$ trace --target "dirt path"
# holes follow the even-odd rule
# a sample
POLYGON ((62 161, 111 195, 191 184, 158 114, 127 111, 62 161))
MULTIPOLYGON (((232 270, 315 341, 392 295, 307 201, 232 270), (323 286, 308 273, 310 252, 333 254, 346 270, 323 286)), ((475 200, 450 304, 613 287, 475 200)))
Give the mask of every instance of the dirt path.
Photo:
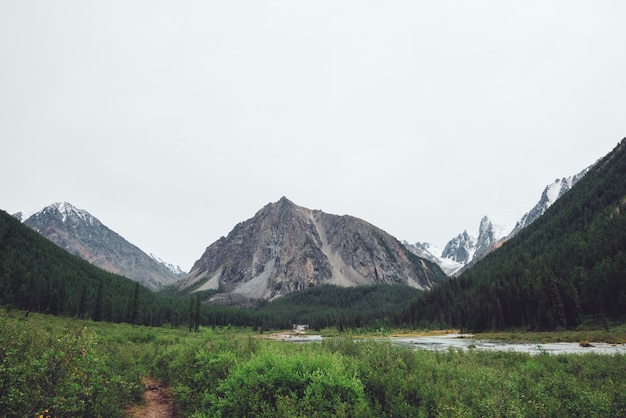
POLYGON ((145 385, 144 397, 145 405, 130 408, 126 410, 127 416, 133 418, 173 418, 177 416, 174 406, 170 388, 157 380, 147 376, 143 381, 145 385))

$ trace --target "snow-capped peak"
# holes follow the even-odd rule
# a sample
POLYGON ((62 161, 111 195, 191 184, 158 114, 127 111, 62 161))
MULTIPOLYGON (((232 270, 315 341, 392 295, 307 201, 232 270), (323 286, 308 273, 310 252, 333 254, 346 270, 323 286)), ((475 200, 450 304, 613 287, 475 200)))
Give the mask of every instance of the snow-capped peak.
POLYGON ((23 222, 24 221, 31 217, 37 217, 49 215, 54 215, 59 217, 63 223, 67 223, 68 221, 84 223, 85 225, 96 226, 101 225, 101 222, 87 211, 77 208, 67 202, 57 202, 48 206, 28 217, 22 217, 23 222))
POLYGON ((533 222, 549 208, 562 196, 567 192, 590 170, 592 166, 586 168, 577 174, 566 178, 557 179, 552 183, 546 186, 539 201, 529 212, 525 213, 517 223, 510 235, 512 236, 533 222))
POLYGON ((425 247, 420 243, 406 245, 408 249, 420 256, 431 254, 435 256, 433 261, 439 264, 448 275, 455 275, 470 263, 479 259, 524 228, 529 225, 546 211, 555 202, 575 185, 594 165, 591 165, 575 175, 558 179, 546 186, 538 203, 529 211, 522 215, 521 211, 512 211, 507 214, 491 217, 484 216, 481 220, 478 230, 467 230, 450 240, 441 253, 435 247, 425 247))
POLYGON ((476 249, 476 239, 465 230, 465 231, 449 241, 441 253, 441 257, 447 259, 460 263, 466 263, 472 259, 476 249))
POLYGON ((157 256, 150 252, 149 256, 156 261, 173 273, 177 276, 180 277, 185 276, 186 272, 182 270, 180 266, 176 265, 174 265, 163 260, 157 256))
POLYGON ((62 216, 62 220, 65 224, 69 218, 77 219, 89 225, 93 225, 98 222, 96 218, 92 216, 89 212, 75 207, 67 202, 58 202, 51 205, 50 207, 55 209, 62 216))

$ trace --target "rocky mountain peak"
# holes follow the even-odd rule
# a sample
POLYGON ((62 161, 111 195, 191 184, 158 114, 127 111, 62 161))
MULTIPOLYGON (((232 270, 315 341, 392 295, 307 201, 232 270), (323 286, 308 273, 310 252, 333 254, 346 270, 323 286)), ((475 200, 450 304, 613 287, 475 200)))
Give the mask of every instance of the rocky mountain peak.
POLYGON ((516 224, 510 234, 510 237, 516 235, 519 231, 532 223, 547 211, 552 205, 557 200, 572 188, 594 165, 586 168, 580 172, 572 176, 557 179, 552 183, 547 185, 543 191, 539 200, 528 212, 524 214, 520 220, 516 224))
POLYGON ((102 226, 101 222, 96 218, 86 211, 77 208, 67 202, 57 202, 48 206, 31 216, 31 218, 40 218, 45 219, 50 222, 53 220, 63 223, 82 224, 93 226, 102 226))
POLYGON ((166 285, 174 282, 181 276, 175 273, 161 262, 154 259, 107 227, 95 217, 85 210, 79 209, 66 202, 60 202, 48 206, 26 219, 23 224, 33 229, 67 251, 82 258, 103 269, 113 273, 122 275, 136 281, 154 290, 160 289, 166 285))
POLYGON ((212 298, 231 301, 235 298, 262 299, 270 300, 295 291, 324 284, 347 286, 365 285, 379 282, 407 284, 419 288, 428 288, 438 280, 445 277, 436 265, 413 255, 397 240, 385 232, 362 220, 349 216, 330 215, 318 210, 311 210, 297 205, 283 196, 278 202, 267 204, 250 219, 237 225, 228 235, 211 244, 185 277, 175 284, 176 289, 184 291, 219 290, 221 295, 212 298))
POLYGON ((460 263, 465 263, 471 260, 476 249, 476 245, 473 239, 465 229, 461 234, 451 239, 444 248, 441 257, 460 263))
MULTIPOLYGON (((435 256, 430 258, 443 268, 448 275, 456 275, 460 274, 491 251, 497 248, 524 228, 529 225, 546 212, 553 203, 571 189, 593 166, 593 165, 572 176, 559 178, 552 183, 547 185, 543 191, 539 200, 532 209, 523 215, 514 228, 510 228, 511 223, 507 220, 503 223, 494 223, 489 217, 485 216, 481 219, 477 237, 468 234, 467 230, 450 240, 439 255, 430 251, 428 253, 435 256)), ((416 254, 420 254, 425 250, 415 245, 408 244, 407 248, 416 254)))
POLYGON ((493 245, 497 242, 499 238, 492 222, 486 215, 481 220, 479 228, 479 234, 476 243, 476 251, 474 257, 479 257, 493 245))

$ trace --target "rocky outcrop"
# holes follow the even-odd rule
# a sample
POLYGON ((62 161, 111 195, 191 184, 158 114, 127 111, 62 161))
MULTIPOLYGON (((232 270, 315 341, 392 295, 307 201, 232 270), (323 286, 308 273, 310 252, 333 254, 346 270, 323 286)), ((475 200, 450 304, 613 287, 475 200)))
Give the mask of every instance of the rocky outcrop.
POLYGON ((229 234, 210 245, 188 274, 173 286, 179 291, 217 290, 220 296, 214 296, 213 300, 224 300, 224 293, 252 299, 271 300, 295 291, 326 284, 345 286, 369 285, 375 283, 401 283, 425 290, 446 276, 437 265, 412 254, 395 238, 365 221, 349 216, 338 216, 298 206, 284 197, 277 202, 268 204, 248 220, 237 225, 229 234))
POLYGON ((441 258, 449 259, 458 263, 464 264, 470 261, 473 257, 476 250, 476 245, 473 238, 469 235, 467 231, 465 231, 456 237, 451 239, 446 245, 441 255, 441 258))

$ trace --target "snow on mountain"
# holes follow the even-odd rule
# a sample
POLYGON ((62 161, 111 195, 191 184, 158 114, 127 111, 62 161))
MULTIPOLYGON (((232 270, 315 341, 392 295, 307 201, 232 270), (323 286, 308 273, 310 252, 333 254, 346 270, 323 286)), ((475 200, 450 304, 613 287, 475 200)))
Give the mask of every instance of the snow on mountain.
POLYGON ((444 251, 442 248, 426 242, 417 242, 413 244, 403 241, 403 245, 410 251, 420 257, 426 259, 439 265, 447 276, 451 276, 452 275, 464 266, 464 264, 449 258, 442 258, 441 256, 444 251))
POLYGON ((471 260, 476 250, 476 237, 469 234, 466 230, 449 241, 440 255, 441 258, 449 259, 456 262, 464 264, 471 260))
POLYGON ((182 277, 188 273, 184 271, 183 271, 180 266, 176 265, 174 265, 163 260, 157 256, 150 252, 149 256, 153 259, 159 263, 178 277, 182 277))
MULTIPOLYGON (((98 219, 85 210, 79 209, 66 202, 59 202, 48 206, 24 220, 23 224, 33 229, 67 251, 82 258, 91 263, 110 272, 123 275, 144 285, 154 290, 158 290, 176 281, 181 277, 164 263, 156 260, 101 223, 98 219)), ((21 213, 18 219, 23 218, 21 213)))
POLYGON ((427 243, 405 244, 408 249, 418 255, 437 263, 447 275, 452 276, 458 274, 512 237, 522 229, 529 225, 542 215, 559 198, 572 188, 593 166, 593 165, 574 175, 558 179, 546 186, 537 204, 529 211, 520 217, 512 213, 491 217, 484 216, 481 220, 478 230, 466 230, 449 241, 442 251, 427 243), (431 257, 426 257, 426 253, 431 257))
POLYGON ((100 221, 85 210, 79 209, 67 202, 57 202, 43 209, 41 212, 56 210, 61 216, 62 222, 67 222, 69 218, 74 218, 79 220, 88 225, 94 226, 100 224, 100 221))
POLYGON ((529 211, 522 216, 513 229, 510 234, 511 237, 518 233, 522 229, 531 224, 551 207, 554 202, 568 191, 590 170, 592 166, 586 168, 579 173, 572 176, 557 179, 552 183, 546 186, 537 204, 529 211))

